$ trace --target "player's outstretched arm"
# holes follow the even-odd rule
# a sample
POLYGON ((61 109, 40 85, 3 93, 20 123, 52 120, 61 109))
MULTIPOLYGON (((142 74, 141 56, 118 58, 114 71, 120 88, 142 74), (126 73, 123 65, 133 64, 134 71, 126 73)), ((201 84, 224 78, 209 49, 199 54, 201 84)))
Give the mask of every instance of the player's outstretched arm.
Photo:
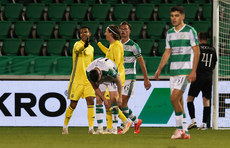
POLYGON ((169 58, 171 54, 172 49, 171 48, 169 49, 165 49, 165 51, 161 59, 161 61, 155 74, 155 79, 158 80, 159 80, 159 78, 161 71, 165 65, 168 61, 169 58))
POLYGON ((108 48, 107 48, 100 42, 97 43, 97 44, 104 54, 106 54, 108 50, 108 48))

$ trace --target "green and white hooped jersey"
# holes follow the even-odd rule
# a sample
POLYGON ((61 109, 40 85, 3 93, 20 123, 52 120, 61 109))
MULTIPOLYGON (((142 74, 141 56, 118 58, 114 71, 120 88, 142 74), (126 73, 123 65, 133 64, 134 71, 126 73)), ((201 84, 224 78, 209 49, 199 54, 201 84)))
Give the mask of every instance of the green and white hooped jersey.
POLYGON ((111 82, 116 80, 114 79, 118 76, 119 76, 118 70, 116 64, 111 60, 107 58, 100 58, 96 59, 88 66, 86 70, 87 77, 90 81, 89 74, 89 72, 96 67, 100 69, 102 72, 101 80, 98 83, 100 84, 104 82, 111 82))
POLYGON ((133 41, 134 40, 129 39, 126 43, 123 44, 124 52, 124 59, 125 75, 125 79, 128 80, 133 79, 131 80, 136 80, 136 59, 141 56, 142 56, 141 54, 141 50, 138 44, 133 41))
POLYGON ((183 28, 180 29, 182 30, 176 31, 175 31, 174 27, 168 30, 166 38, 166 49, 172 48, 172 51, 170 59, 171 63, 170 68, 170 74, 171 76, 182 75, 189 75, 191 71, 193 64, 194 53, 193 52, 192 47, 197 45, 199 44, 198 40, 197 33, 194 28, 186 24, 185 24, 183 28))

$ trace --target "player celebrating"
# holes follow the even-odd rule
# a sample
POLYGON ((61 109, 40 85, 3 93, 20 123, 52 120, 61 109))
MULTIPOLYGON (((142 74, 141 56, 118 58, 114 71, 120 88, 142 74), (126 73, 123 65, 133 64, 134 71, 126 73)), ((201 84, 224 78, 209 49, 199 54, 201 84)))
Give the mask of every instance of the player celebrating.
MULTIPOLYGON (((147 70, 145 64, 145 63, 141 54, 141 50, 137 43, 130 39, 129 36, 131 32, 131 25, 127 22, 123 21, 125 22, 121 22, 120 26, 121 38, 121 43, 123 44, 124 48, 124 56, 125 76, 125 85, 123 86, 122 95, 122 104, 121 109, 127 118, 130 118, 134 123, 134 133, 137 134, 140 132, 140 126, 142 122, 142 120, 137 118, 133 113, 131 109, 128 106, 128 102, 130 97, 132 96, 136 79, 136 68, 135 70, 136 64, 136 60, 138 61, 141 67, 142 72, 144 76, 144 85, 147 91, 151 86, 151 84, 147 75, 147 70)), ((118 131, 118 133, 122 133, 123 129, 123 125, 118 131)))
MULTIPOLYGON (((107 87, 108 87, 110 95, 110 99, 112 108, 113 126, 113 129, 111 133, 112 134, 117 134, 118 111, 118 106, 120 106, 122 102, 122 95, 121 93, 122 89, 122 85, 121 81, 116 64, 114 62, 107 58, 99 58, 95 60, 88 66, 88 67, 86 72, 87 76, 93 87, 96 93, 97 97, 104 101, 104 103, 107 109, 111 108, 110 107, 110 104, 108 100, 104 97, 104 93, 101 92, 105 92, 107 87), (119 96, 117 100, 117 91, 119 96)), ((98 127, 99 129, 100 131, 100 127, 98 127)))
POLYGON ((66 111, 64 125, 62 130, 62 134, 68 134, 68 126, 69 120, 70 120, 74 110, 76 107, 79 99, 81 98, 85 98, 87 103, 88 109, 89 134, 94 134, 94 128, 93 130, 95 114, 94 105, 95 92, 87 78, 86 74, 85 72, 87 67, 93 60, 94 49, 89 43, 89 39, 91 35, 90 30, 87 26, 83 26, 80 30, 80 34, 81 40, 76 42, 74 45, 73 50, 73 68, 69 84, 67 94, 68 92, 68 99, 70 99, 70 104, 66 111))
POLYGON ((197 78, 195 82, 191 83, 188 95, 187 101, 187 105, 189 112, 190 118, 191 116, 192 121, 188 128, 189 129, 196 127, 197 127, 195 116, 195 110, 193 102, 195 98, 196 97, 197 97, 200 91, 202 91, 203 99, 203 107, 204 105, 203 114, 203 120, 201 126, 197 129, 203 130, 207 129, 206 125, 208 120, 208 118, 210 115, 210 103, 212 88, 212 74, 216 64, 217 58, 215 49, 209 45, 207 43, 208 36, 206 32, 200 32, 198 35, 200 51, 200 57, 197 69, 197 78))
POLYGON ((163 67, 167 62, 171 55, 170 76, 171 74, 170 81, 171 97, 171 101, 175 111, 176 125, 176 130, 170 139, 191 139, 187 129, 186 120, 183 104, 183 94, 189 82, 192 82, 196 80, 196 73, 197 65, 199 58, 199 48, 198 43, 197 34, 193 27, 186 24, 184 24, 185 14, 184 8, 181 6, 175 6, 170 9, 171 17, 171 21, 174 27, 168 30, 166 38, 166 48, 158 68, 155 74, 155 79, 159 80, 159 76, 163 67))

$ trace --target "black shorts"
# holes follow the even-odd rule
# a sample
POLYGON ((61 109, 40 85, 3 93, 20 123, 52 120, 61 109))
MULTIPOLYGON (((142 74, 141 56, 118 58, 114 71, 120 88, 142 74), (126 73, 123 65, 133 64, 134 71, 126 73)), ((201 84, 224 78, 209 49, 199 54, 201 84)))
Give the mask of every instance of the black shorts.
POLYGON ((190 96, 197 97, 200 91, 202 92, 202 97, 204 97, 208 99, 211 99, 212 95, 211 96, 212 90, 212 77, 206 76, 208 77, 201 77, 197 76, 197 78, 195 82, 191 83, 189 90, 189 91, 188 95, 190 96))

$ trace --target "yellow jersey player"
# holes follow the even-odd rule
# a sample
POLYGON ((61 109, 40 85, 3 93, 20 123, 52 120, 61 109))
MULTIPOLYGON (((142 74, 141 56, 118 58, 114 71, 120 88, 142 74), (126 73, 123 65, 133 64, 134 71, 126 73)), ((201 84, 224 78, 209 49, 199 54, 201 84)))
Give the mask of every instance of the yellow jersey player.
POLYGON ((68 134, 68 124, 80 98, 85 98, 87 103, 88 109, 88 111, 87 116, 88 114, 89 132, 90 134, 94 134, 94 128, 93 130, 95 116, 94 105, 95 92, 93 88, 87 78, 86 73, 86 69, 91 62, 93 61, 94 49, 89 43, 89 38, 91 35, 90 30, 87 26, 83 26, 80 30, 80 34, 81 40, 76 42, 74 45, 72 59, 73 57, 73 67, 67 93, 68 93, 68 99, 70 99, 70 104, 66 111, 63 129, 62 130, 62 134, 68 134))
MULTIPOLYGON (((107 58, 113 61, 116 65, 118 70, 122 85, 123 86, 125 81, 125 77, 124 60, 124 52, 122 43, 118 40, 120 40, 120 32, 118 27, 114 25, 109 25, 106 30, 105 34, 106 38, 106 40, 110 42, 110 44, 109 48, 107 48, 100 43, 102 42, 98 42, 97 46, 98 45, 102 51, 106 54, 106 58, 107 58)), ((114 133, 117 132, 118 114, 125 126, 124 129, 123 134, 127 132, 132 124, 132 122, 127 119, 124 115, 118 108, 119 103, 120 103, 121 106, 121 102, 117 102, 111 104, 112 112, 112 126, 113 130, 112 131, 111 126, 108 126, 109 122, 107 122, 107 128, 104 132, 104 134, 114 133)), ((97 95, 96 102, 96 115, 98 126, 98 130, 95 132, 99 134, 103 133, 103 104, 102 106, 103 101, 97 95)), ((117 91, 113 89, 112 85, 110 86, 106 86, 102 84, 101 87, 103 86, 105 88, 101 89, 103 94, 104 95, 106 91, 106 87, 108 87, 110 99, 112 100, 112 99, 117 97, 117 91)), ((107 108, 107 113, 109 113, 109 111, 107 108)))

